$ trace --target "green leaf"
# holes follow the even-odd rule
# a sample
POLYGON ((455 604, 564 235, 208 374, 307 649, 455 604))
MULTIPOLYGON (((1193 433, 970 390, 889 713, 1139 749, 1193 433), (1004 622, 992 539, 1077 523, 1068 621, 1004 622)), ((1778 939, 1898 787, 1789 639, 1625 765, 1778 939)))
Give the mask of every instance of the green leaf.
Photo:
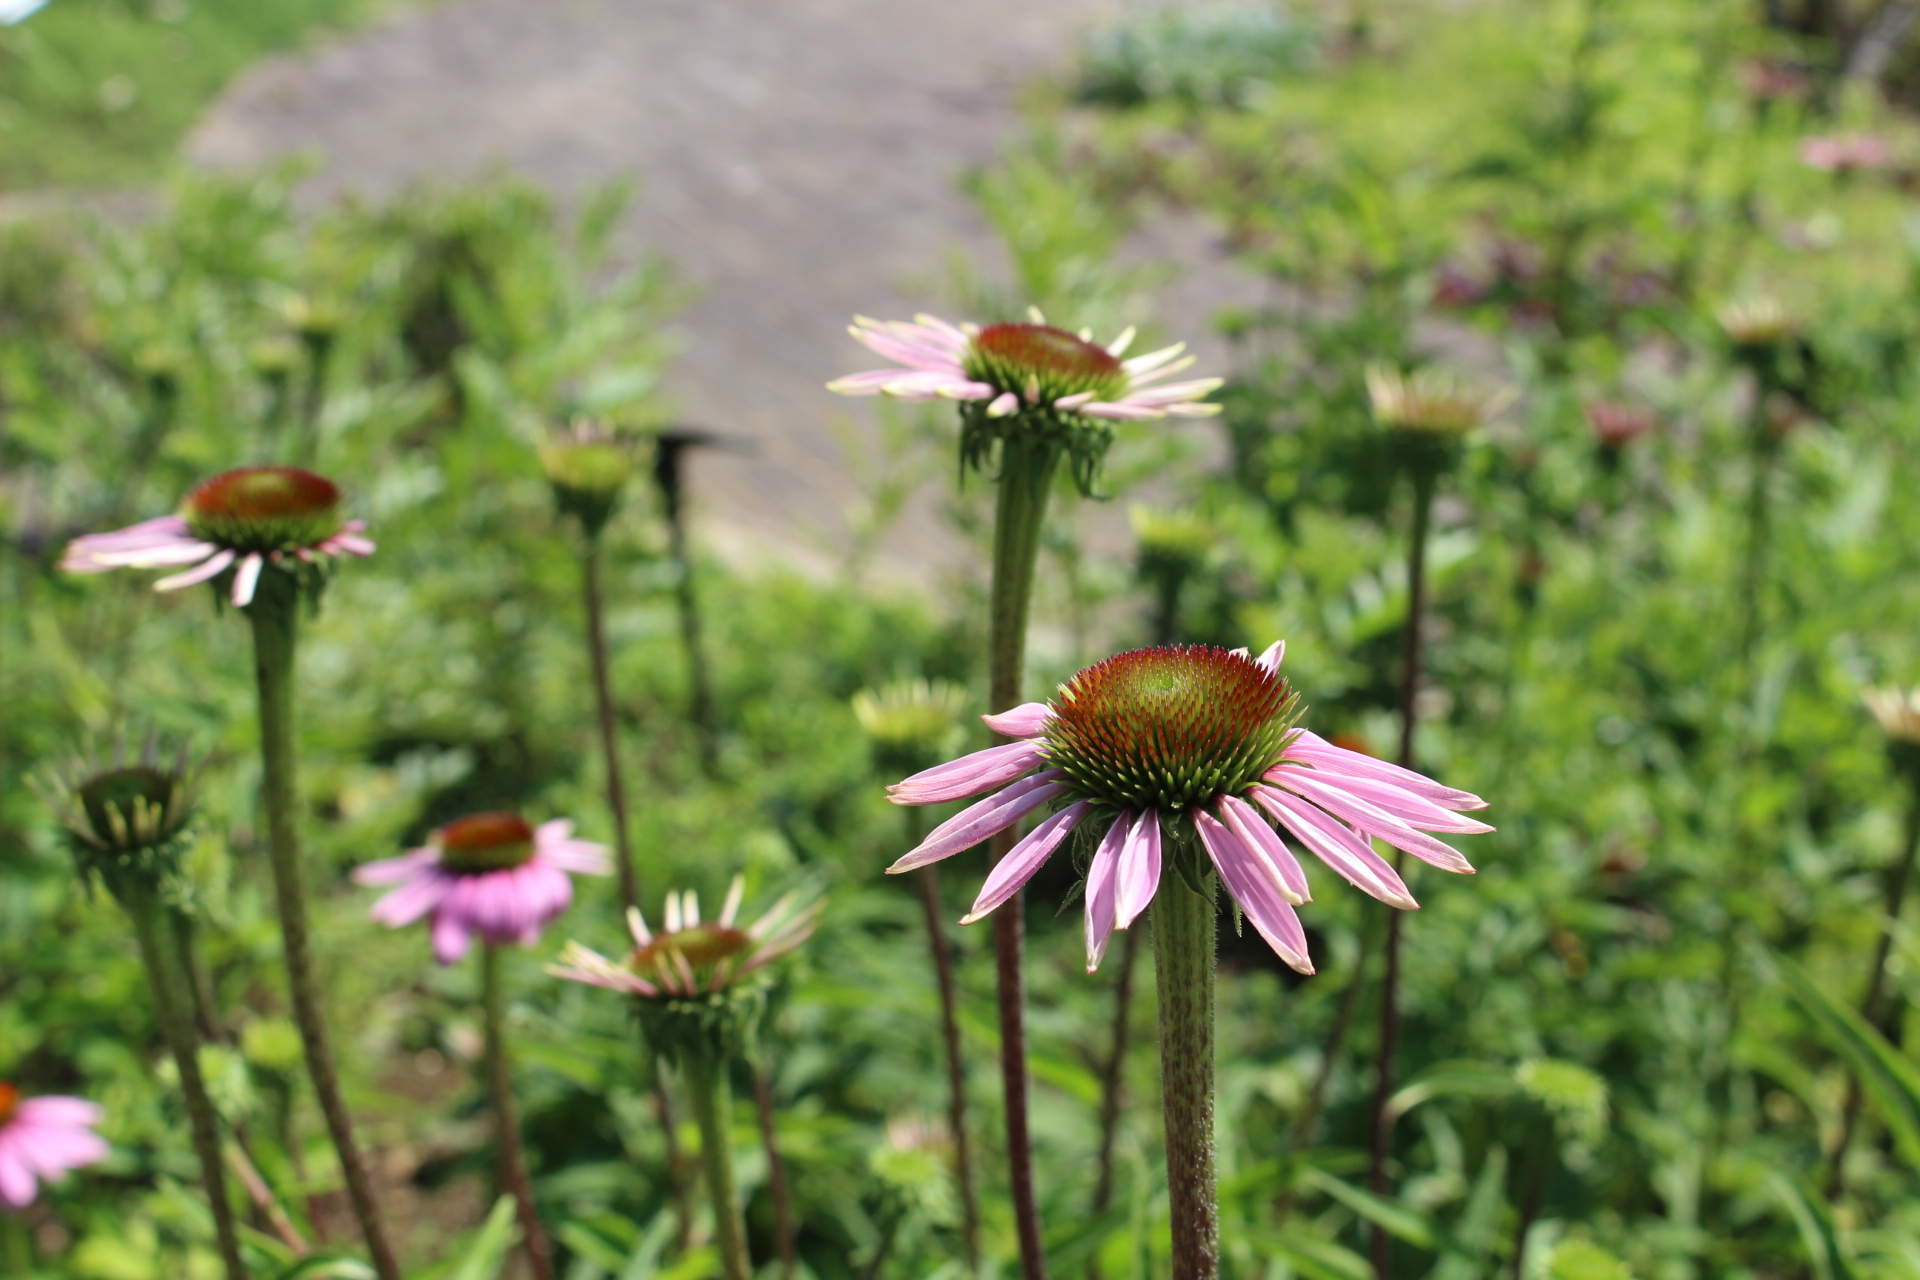
POLYGON ((1785 1206, 1800 1232, 1817 1280, 1855 1280, 1855 1274, 1850 1261, 1842 1249, 1830 1214, 1825 1204, 1810 1194, 1799 1180, 1775 1169, 1767 1178, 1767 1186, 1785 1206))
POLYGON ((1424 1214, 1350 1185, 1316 1169, 1307 1169, 1301 1174, 1301 1186, 1321 1191, 1344 1205, 1355 1213, 1399 1239, 1418 1248, 1436 1251, 1442 1247, 1439 1234, 1424 1214))
POLYGON ((1510 1068, 1472 1060, 1451 1060, 1437 1063, 1416 1075, 1394 1093, 1388 1104, 1389 1114, 1397 1118, 1424 1102, 1442 1096, 1496 1099, 1510 1095, 1517 1088, 1514 1073, 1510 1068))
POLYGON ((368 1264, 349 1254, 329 1252, 309 1255, 276 1274, 275 1280, 377 1280, 377 1274, 368 1264))
POLYGON ((1903 1157, 1913 1166, 1920 1169, 1920 1067, 1893 1046, 1855 1010, 1831 998, 1794 962, 1776 954, 1770 958, 1791 994, 1805 1009, 1828 1044, 1848 1061, 1866 1092, 1872 1096, 1903 1157))
POLYGON ((515 1222, 515 1201, 511 1195, 502 1195, 496 1201, 488 1217, 452 1271, 447 1274, 445 1280, 496 1280, 507 1251, 513 1244, 517 1233, 515 1222))
POLYGON ((1303 1224, 1296 1230, 1275 1230, 1263 1227, 1223 1224, 1223 1234, 1232 1239, 1246 1240, 1268 1258, 1280 1261, 1307 1280, 1373 1280, 1374 1273, 1371 1264, 1367 1259, 1335 1242, 1325 1239, 1303 1224))

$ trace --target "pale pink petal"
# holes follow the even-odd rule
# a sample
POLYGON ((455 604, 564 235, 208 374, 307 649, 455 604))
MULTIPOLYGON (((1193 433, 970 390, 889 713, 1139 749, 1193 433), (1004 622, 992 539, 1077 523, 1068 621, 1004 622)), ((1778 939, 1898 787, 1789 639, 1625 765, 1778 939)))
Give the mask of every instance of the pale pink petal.
POLYGON ((1262 816, 1243 800, 1231 795, 1223 795, 1220 799, 1220 818, 1268 873, 1277 891, 1294 906, 1311 900, 1310 886, 1297 861, 1262 816))
POLYGON ((1130 375, 1127 395, 1122 398, 1131 399, 1133 393, 1192 366, 1196 361, 1196 357, 1189 355, 1185 357, 1157 367, 1153 370, 1130 375))
POLYGON ((1020 408, 1020 399, 1014 392, 1008 391, 1000 394, 991 401, 986 410, 987 415, 994 418, 1005 417, 1014 413, 1020 408))
POLYGON ((1167 416, 1185 418, 1201 418, 1217 416, 1223 412, 1224 406, 1215 402, 1186 402, 1166 406, 1167 416))
POLYGON ((569 840, 546 847, 540 856, 550 865, 574 874, 607 875, 611 868, 606 846, 584 841, 569 840))
POLYGON ((329 554, 344 553, 353 555, 359 558, 368 558, 377 548, 376 543, 366 537, 350 533, 339 533, 321 543, 321 549, 329 554))
POLYGON ((1086 879, 1084 920, 1088 973, 1097 971, 1117 921, 1115 905, 1118 857, 1131 826, 1132 814, 1123 811, 1112 823, 1094 854, 1086 879))
POLYGON ((1113 420, 1148 420, 1166 417, 1165 410, 1136 406, 1124 403, 1093 402, 1083 406, 1076 411, 1084 415, 1113 420))
POLYGON ((1139 390, 1130 389, 1123 399, 1127 404, 1164 407, 1180 402, 1198 400, 1216 390, 1224 383, 1224 379, 1212 377, 1139 390))
POLYGON ((964 351, 970 343, 970 339, 964 330, 945 320, 927 313, 916 313, 914 321, 956 351, 964 351))
POLYGON ((444 966, 450 966, 464 958, 471 946, 471 933, 466 923, 450 913, 440 912, 435 915, 432 926, 432 944, 436 960, 444 966))
POLYGON ((98 1162, 111 1152, 103 1139, 86 1129, 65 1126, 29 1125, 15 1118, 15 1126, 19 1131, 18 1151, 25 1162, 42 1177, 55 1177, 69 1170, 98 1162))
POLYGON ((900 369, 894 368, 879 370, 863 371, 834 379, 826 384, 826 389, 837 394, 848 395, 877 395, 889 384, 901 376, 900 369))
POLYGON ((85 557, 100 568, 162 568, 196 564, 219 549, 215 544, 193 539, 184 539, 146 548, 94 552, 85 557))
POLYGON ((964 381, 941 387, 936 394, 945 399, 974 401, 983 400, 997 400, 1000 394, 997 388, 990 384, 976 381, 964 381))
POLYGON ((153 589, 159 592, 167 592, 186 588, 206 581, 218 575, 236 558, 237 553, 231 549, 221 549, 196 567, 181 573, 162 578, 154 582, 153 589))
POLYGON ((1399 909, 1416 910, 1419 906, 1392 865, 1375 853, 1367 840, 1303 800, 1271 788, 1256 786, 1250 791, 1255 800, 1288 827, 1311 852, 1358 889, 1399 909))
POLYGON ((1286 641, 1282 639, 1275 642, 1254 661, 1256 665, 1277 676, 1285 654, 1286 641))
POLYGON ((1301 730, 1285 752, 1285 758, 1302 761, 1320 768, 1353 776, 1372 778, 1391 783, 1447 809, 1458 811, 1474 811, 1488 807, 1486 801, 1470 793, 1446 787, 1418 773, 1364 754, 1338 747, 1310 731, 1301 730))
POLYGON ((1054 408, 1062 410, 1074 410, 1097 399, 1097 392, 1087 391, 1059 398, 1054 403, 1054 408))
MULTIPOLYGON (((1190 814, 1215 867, 1243 913, 1280 958, 1299 973, 1314 973, 1303 929, 1294 910, 1276 890, 1270 878, 1258 869, 1255 855, 1241 844, 1231 831, 1207 813, 1196 809, 1190 814)), ((1182 885, 1172 891, 1188 891, 1182 885)))
POLYGON ((252 602, 264 561, 260 552, 249 553, 241 562, 234 578, 231 597, 234 607, 244 608, 252 602))
POLYGON ((369 911, 370 919, 394 928, 405 927, 440 906, 455 886, 455 877, 435 870, 426 870, 414 879, 399 886, 375 902, 369 911))
POLYGON ((1084 817, 1091 807, 1085 800, 1071 805, 1044 821, 1017 844, 995 865, 968 915, 962 918, 961 924, 973 924, 1013 897, 1084 817))
POLYGON ((58 1095, 44 1095, 20 1100, 15 1111, 16 1122, 38 1126, 48 1126, 90 1128, 98 1124, 103 1116, 103 1109, 97 1104, 84 1099, 58 1095))
POLYGON ((1050 802, 1065 790, 1064 786, 1051 780, 1059 775, 1056 771, 1048 771, 1024 779, 975 804, 936 828, 921 844, 887 869, 889 874, 897 874, 924 866, 970 848, 1016 824, 1030 812, 1050 802))
MULTIPOLYGON (((1376 779, 1323 771, 1318 776, 1319 781, 1339 789, 1418 829, 1459 834, 1482 834, 1494 831, 1493 827, 1443 808, 1400 786, 1376 779)), ((1277 771, 1293 774, 1300 771, 1298 766, 1282 764, 1277 771)))
POLYGON ((432 846, 412 850, 401 856, 363 864, 352 871, 351 877, 355 883, 363 885, 376 885, 396 883, 411 877, 422 867, 440 862, 441 852, 432 846))
POLYGON ((32 1203, 36 1194, 36 1181, 31 1171, 12 1143, 0 1147, 0 1201, 14 1209, 21 1209, 32 1203))
POLYGON ((1472 865, 1456 850, 1431 836, 1418 831, 1374 806, 1316 777, 1313 770, 1285 769, 1277 771, 1280 776, 1269 775, 1268 781, 1300 795, 1364 833, 1379 838, 1440 868, 1464 874, 1473 873, 1472 865))
POLYGON ((1001 786, 1027 773, 1043 762, 1042 751, 1031 742, 1021 741, 979 751, 924 771, 888 787, 889 798, 898 805, 930 805, 967 797, 1001 786))
POLYGON ((1137 335, 1137 329, 1133 326, 1129 326, 1124 330, 1111 342, 1105 348, 1109 354, 1117 358, 1122 357, 1137 335))
POLYGON ((1127 929, 1150 904, 1157 890, 1162 868, 1161 830, 1157 810, 1148 808, 1135 819, 1119 854, 1116 878, 1116 923, 1118 928, 1127 929))
POLYGON ((867 328, 851 330, 855 337, 875 353, 909 367, 929 372, 956 373, 961 371, 961 361, 952 349, 914 340, 896 333, 867 328))
POLYGON ((1170 346, 1122 361, 1122 368, 1132 378, 1137 380, 1140 376, 1160 367, 1175 359, 1185 350, 1185 343, 1177 343, 1170 346))
POLYGON ((1029 739, 1038 737, 1043 733, 1046 720, 1051 713, 1047 703, 1029 701, 1004 712, 982 715, 981 719, 991 730, 1008 738, 1029 739))

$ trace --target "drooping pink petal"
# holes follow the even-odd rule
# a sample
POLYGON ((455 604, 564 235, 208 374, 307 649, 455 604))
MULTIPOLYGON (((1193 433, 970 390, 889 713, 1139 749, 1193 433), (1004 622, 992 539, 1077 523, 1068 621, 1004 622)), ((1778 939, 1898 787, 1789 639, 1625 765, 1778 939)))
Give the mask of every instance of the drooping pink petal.
POLYGON ((1415 910, 1419 906, 1392 865, 1375 853, 1367 840, 1305 801, 1271 788, 1256 786, 1249 791, 1255 800, 1284 824, 1313 853, 1356 888, 1399 909, 1415 910))
POLYGON ((1078 801, 1047 819, 1019 842, 995 865, 968 915, 962 918, 961 924, 973 924, 1015 895, 1084 817, 1091 807, 1087 801, 1078 801))
POLYGON ((153 589, 159 592, 167 592, 186 588, 206 581, 218 575, 236 558, 237 553, 231 549, 221 549, 200 564, 189 570, 162 578, 154 582, 153 589))
POLYGON ((982 750, 924 771, 888 787, 889 798, 896 804, 919 806, 941 803, 974 795, 1006 784, 1037 767, 1044 760, 1041 750, 1031 743, 1023 741, 982 750))
POLYGON ((6 1142, 0 1136, 0 1201, 13 1209, 23 1209, 35 1199, 37 1187, 35 1177, 15 1148, 15 1144, 6 1142))
MULTIPOLYGON (((1494 831, 1493 827, 1444 808, 1396 784, 1372 778, 1323 770, 1318 780, 1363 801, 1417 829, 1460 834, 1482 834, 1494 831)), ((1295 774, 1301 772, 1300 767, 1283 763, 1275 771, 1295 774)))
POLYGON ((889 874, 897 874, 924 866, 970 848, 1016 824, 1029 813, 1055 799, 1066 788, 1052 779, 1059 776, 1057 771, 1046 771, 1021 780, 968 808, 935 829, 922 844, 887 868, 889 874))
POLYGON ((1128 928, 1150 904, 1157 890, 1162 868, 1161 831, 1157 810, 1150 808, 1139 814, 1130 827, 1119 855, 1116 877, 1116 926, 1122 929, 1128 928))
POLYGON ((361 558, 368 558, 376 551, 377 545, 374 541, 358 534, 344 531, 328 539, 322 545, 322 549, 330 553, 342 552, 361 558))
POLYGON ((1296 913, 1275 888, 1271 879, 1258 868, 1255 857, 1226 826, 1202 810, 1196 809, 1190 814, 1213 864, 1245 916, 1283 961, 1300 973, 1309 974, 1315 972, 1308 953, 1305 935, 1296 913))
POLYGON ((1039 737, 1044 731, 1046 720, 1051 713, 1046 703, 1039 702, 1028 702, 1001 713, 981 715, 981 719, 991 730, 1008 738, 1027 739, 1039 737))
POLYGON ((1284 758, 1298 760, 1334 772, 1388 782, 1445 808, 1456 811, 1476 811, 1488 807, 1487 802, 1470 793, 1446 787, 1415 772, 1362 753, 1338 747, 1310 731, 1301 730, 1287 749, 1284 758))
POLYGON ((862 371, 835 379, 826 384, 826 389, 837 394, 846 395, 876 395, 881 393, 886 386, 901 377, 901 371, 898 367, 878 370, 862 371))
POLYGON ((1473 873, 1472 865, 1456 850, 1433 837, 1418 831, 1376 807, 1315 776, 1315 770, 1285 769, 1267 778, 1272 784, 1292 791, 1353 826, 1356 830, 1379 838, 1440 868, 1464 874, 1473 873))
POLYGON ((1133 815, 1123 811, 1113 821, 1094 854, 1086 879, 1084 916, 1088 974, 1097 970, 1116 925, 1116 886, 1119 855, 1131 828, 1133 815))
POLYGON ((1255 855, 1274 881, 1275 887, 1294 906, 1311 900, 1310 886, 1298 862, 1263 817, 1244 801, 1235 796, 1225 795, 1220 798, 1220 818, 1247 849, 1255 855))
POLYGON ((962 370, 960 359, 951 348, 917 340, 896 333, 867 328, 857 328, 851 331, 854 337, 876 353, 911 368, 929 372, 958 373, 962 370))
POLYGON ((1020 400, 1017 394, 1010 391, 999 393, 989 404, 986 411, 988 417, 997 418, 1009 416, 1020 408, 1020 400))
POLYGON ((15 1112, 15 1122, 40 1126, 90 1128, 99 1124, 104 1114, 103 1109, 97 1104, 81 1098, 57 1095, 43 1095, 19 1100, 15 1112))
POLYGON ((243 608, 251 604, 264 563, 261 553, 253 552, 241 560, 233 580, 231 597, 233 605, 238 608, 243 608))
POLYGON ((1138 406, 1125 403, 1093 402, 1082 406, 1076 411, 1084 415, 1113 420, 1148 420, 1166 417, 1165 411, 1157 408, 1138 406))
POLYGON ((411 877, 422 867, 440 862, 440 850, 431 847, 413 849, 401 856, 363 864, 353 870, 351 877, 356 884, 369 886, 396 883, 411 877))
POLYGON ((455 878, 436 869, 424 869, 414 879, 402 884, 375 902, 368 914, 376 922, 396 928, 405 927, 438 907, 454 887, 455 878))
POLYGON ((439 912, 434 917, 432 925, 432 944, 436 959, 442 966, 450 966, 464 958, 471 946, 471 934, 468 926, 464 921, 449 913, 439 912))

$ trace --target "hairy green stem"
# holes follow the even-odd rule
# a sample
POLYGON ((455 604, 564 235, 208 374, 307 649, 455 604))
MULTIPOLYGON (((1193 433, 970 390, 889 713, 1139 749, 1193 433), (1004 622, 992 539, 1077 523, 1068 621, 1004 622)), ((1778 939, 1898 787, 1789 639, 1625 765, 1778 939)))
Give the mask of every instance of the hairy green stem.
MULTIPOLYGON (((930 864, 917 872, 941 1007, 942 1033, 948 1080, 948 1122, 954 1144, 956 1182, 960 1200, 963 1256, 970 1276, 979 1273, 978 1209, 974 1190, 967 1122, 966 1073, 958 1014, 958 995, 948 939, 937 864, 930 864)), ((910 837, 909 849, 918 845, 920 837, 910 837)), ((921 811, 909 808, 908 813, 916 820, 921 811)))
POLYGON ((535 1206, 514 1103, 510 1067, 505 1040, 505 1006, 499 947, 484 942, 480 949, 486 1076, 497 1130, 499 1189, 515 1197, 522 1234, 522 1243, 535 1280, 554 1280, 549 1243, 535 1206))
POLYGON ((308 915, 306 875, 299 843, 294 692, 298 600, 286 575, 265 573, 254 603, 247 610, 254 639, 268 844, 294 1016, 302 1041, 308 1072, 339 1159, 350 1200, 380 1280, 402 1280, 401 1271, 376 1200, 338 1078, 315 977, 308 915))
POLYGON ((1195 892, 1181 874, 1164 874, 1151 911, 1159 1004, 1163 1101, 1172 1243, 1172 1280, 1214 1280, 1219 1270, 1218 1227, 1214 1121, 1214 995, 1216 960, 1216 927, 1212 874, 1207 873, 1205 894, 1195 892))
MULTIPOLYGON (((1408 554, 1408 611, 1404 643, 1399 762, 1404 767, 1413 768, 1426 596, 1426 549, 1438 471, 1422 466, 1414 471, 1413 519, 1408 554)), ((1388 1190, 1393 1124, 1390 1111, 1400 1024, 1398 1001, 1401 943, 1401 912, 1385 905, 1387 916, 1374 1095, 1372 1099, 1369 1186, 1373 1194, 1384 1196, 1388 1190)), ((1389 1280, 1393 1237, 1376 1222, 1372 1233, 1371 1256, 1377 1280, 1389 1280)), ((1400 869, 1402 857, 1397 849, 1391 858, 1396 871, 1400 869)))
POLYGON ((756 1115, 761 1134, 763 1151, 768 1162, 769 1189, 773 1203, 776 1242, 781 1259, 783 1280, 797 1280, 799 1263, 795 1225, 792 1216, 791 1192, 785 1162, 780 1149, 777 1130, 777 1108, 772 1088, 772 1069, 766 1061, 757 1059, 749 1063, 752 1074, 756 1115))
POLYGON ((689 1047, 679 1058, 701 1137, 702 1157, 725 1280, 751 1280, 751 1268, 747 1252, 744 1219, 736 1191, 730 1136, 731 1096, 726 1057, 716 1045, 704 1044, 689 1047))
POLYGON ((604 595, 601 576, 602 546, 599 534, 589 534, 583 556, 583 587, 587 617, 587 638, 595 695, 608 802, 614 829, 617 870, 624 907, 638 908, 640 888, 632 852, 624 785, 618 749, 616 709, 611 689, 610 667, 604 620, 604 595))
MULTIPOLYGON (((1101 1096, 1098 1113, 1099 1139, 1092 1210, 1096 1218, 1105 1214, 1111 1205, 1114 1180, 1114 1153, 1124 1100, 1124 1068, 1130 1037, 1130 1017, 1133 995, 1133 984, 1138 952, 1138 933, 1129 929, 1124 934, 1115 989, 1112 1030, 1107 1056, 1101 1066, 1101 1096)), ((1102 1274, 1097 1258, 1088 1262, 1087 1280, 1101 1280, 1102 1274)))
POLYGON ((217 1117, 197 1061, 198 1039, 167 940, 167 910, 149 885, 121 884, 118 894, 131 919, 137 943, 150 981, 156 1013, 178 1070, 182 1095, 214 1222, 218 1247, 228 1280, 246 1280, 222 1158, 217 1117))
MULTIPOLYGON (((994 534, 989 637, 990 706, 995 713, 1009 709, 1021 702, 1026 636, 1036 562, 1047 499, 1058 457, 1053 447, 1012 436, 1002 443, 994 534)), ((1023 1280, 1046 1280, 1047 1269, 1033 1172, 1023 970, 1024 936, 1024 894, 1017 893, 993 914, 996 979, 1011 1199, 1019 1245, 1023 1280)), ((996 864, 1018 840, 1017 829, 996 835, 989 848, 996 864)))
POLYGON ((1770 360, 1757 364, 1755 374, 1755 402, 1748 426, 1749 476, 1746 537, 1740 582, 1740 622, 1739 639, 1740 675, 1750 689, 1753 657, 1765 619, 1765 576, 1770 540, 1770 490, 1777 445, 1770 433, 1766 412, 1779 379, 1770 360))

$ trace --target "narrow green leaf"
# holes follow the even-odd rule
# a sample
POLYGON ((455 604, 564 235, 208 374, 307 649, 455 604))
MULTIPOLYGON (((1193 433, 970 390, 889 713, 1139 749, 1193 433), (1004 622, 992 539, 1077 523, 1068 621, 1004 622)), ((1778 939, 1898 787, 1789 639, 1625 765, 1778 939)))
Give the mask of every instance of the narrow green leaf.
POLYGON ((1312 1168, 1303 1171, 1300 1181, 1302 1186, 1318 1190, 1338 1201, 1365 1219, 1405 1242, 1419 1248, 1437 1250, 1441 1247, 1439 1235, 1429 1220, 1419 1212, 1360 1189, 1312 1168))
POLYGON ((1798 1180, 1776 1169, 1767 1178, 1767 1186, 1785 1206, 1799 1230, 1817 1280, 1855 1280, 1855 1271, 1841 1247, 1834 1224, 1825 1204, 1810 1194, 1798 1180))
POLYGON ((515 1223, 515 1201, 510 1195, 502 1195, 495 1203, 491 1212, 446 1280, 496 1280, 506 1254, 517 1234, 515 1223))
POLYGON ((1903 1157, 1915 1168, 1920 1168, 1920 1067, 1893 1046, 1855 1010, 1837 1001, 1819 988, 1798 964, 1776 954, 1770 958, 1789 991, 1811 1017, 1830 1046, 1848 1061, 1867 1093, 1873 1098, 1903 1157))

